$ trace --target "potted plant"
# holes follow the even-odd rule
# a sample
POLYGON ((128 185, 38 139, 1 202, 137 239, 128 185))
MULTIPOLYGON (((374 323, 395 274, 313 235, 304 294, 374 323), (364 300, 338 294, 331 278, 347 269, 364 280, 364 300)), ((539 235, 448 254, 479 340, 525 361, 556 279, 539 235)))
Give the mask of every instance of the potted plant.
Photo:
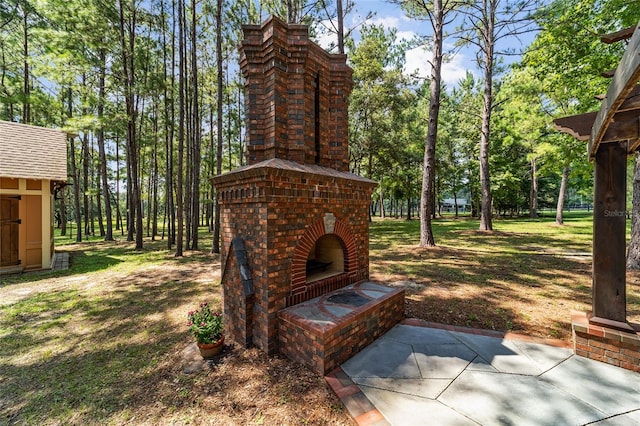
POLYGON ((197 345, 203 358, 207 359, 219 354, 222 351, 224 339, 223 330, 223 320, 222 315, 218 312, 212 312, 207 302, 202 302, 199 309, 188 312, 188 326, 191 333, 196 339, 197 345))

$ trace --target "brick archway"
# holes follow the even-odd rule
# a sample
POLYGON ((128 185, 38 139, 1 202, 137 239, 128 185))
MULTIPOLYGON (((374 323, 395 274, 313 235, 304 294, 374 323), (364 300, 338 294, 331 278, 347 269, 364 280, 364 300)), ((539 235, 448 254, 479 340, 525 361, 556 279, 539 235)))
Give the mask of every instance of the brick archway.
POLYGON ((352 283, 358 277, 358 261, 355 237, 345 222, 335 218, 333 232, 327 232, 325 226, 325 220, 321 219, 306 228, 304 235, 300 239, 294 251, 291 268, 291 290, 287 305, 289 306, 310 299, 326 292, 340 288, 352 283), (334 235, 340 240, 344 253, 344 272, 326 279, 311 283, 307 283, 307 275, 306 266, 308 256, 318 240, 323 236, 329 234, 334 235))

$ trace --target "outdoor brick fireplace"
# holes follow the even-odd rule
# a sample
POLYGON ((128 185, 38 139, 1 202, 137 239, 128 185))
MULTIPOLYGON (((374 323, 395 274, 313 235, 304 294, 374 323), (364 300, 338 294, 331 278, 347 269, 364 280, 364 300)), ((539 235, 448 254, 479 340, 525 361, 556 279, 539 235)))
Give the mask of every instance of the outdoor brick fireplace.
MULTIPOLYGON (((315 312, 314 308, 298 309, 319 297, 328 297, 335 291, 358 293, 364 302, 352 307, 341 298, 329 318, 336 329, 353 328, 371 311, 385 305, 385 314, 368 323, 370 341, 366 343, 362 333, 352 333, 358 344, 346 340, 343 344, 360 348, 401 320, 404 312, 403 293, 374 284, 362 286, 369 276, 369 208, 374 182, 348 172, 348 98, 352 87, 351 70, 346 64, 346 56, 329 54, 309 40, 307 26, 287 24, 276 18, 269 18, 263 25, 244 26, 244 40, 240 48, 240 64, 245 80, 245 95, 247 115, 247 165, 213 179, 221 209, 222 251, 222 278, 226 333, 230 339, 244 346, 255 345, 269 353, 280 351, 323 372, 328 367, 344 360, 340 350, 297 347, 294 355, 287 347, 290 339, 309 325, 309 318, 303 318, 305 312, 315 312), (296 353, 313 353, 332 358, 330 362, 302 359, 296 353), (287 316, 286 309, 297 307, 296 315, 287 316), (292 317, 300 318, 301 326, 292 317)), ((317 343, 323 337, 310 339, 317 343)))

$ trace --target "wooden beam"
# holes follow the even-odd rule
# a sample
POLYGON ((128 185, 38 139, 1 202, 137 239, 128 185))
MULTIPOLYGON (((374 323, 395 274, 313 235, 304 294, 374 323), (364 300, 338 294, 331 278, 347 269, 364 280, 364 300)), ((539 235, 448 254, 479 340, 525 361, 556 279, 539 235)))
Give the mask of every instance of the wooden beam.
POLYGON ((607 95, 596 117, 592 130, 588 150, 590 158, 594 158, 603 137, 616 112, 637 84, 640 79, 640 31, 637 24, 636 27, 619 65, 617 68, 611 84, 607 92, 607 95))
MULTIPOLYGON (((610 142, 614 141, 632 139, 637 137, 638 119, 640 115, 640 85, 636 85, 629 94, 612 118, 609 128, 603 135, 601 142, 610 142), (619 136, 619 139, 612 139, 619 136)), ((590 112, 588 113, 565 117, 557 118, 553 120, 554 126, 557 130, 569 134, 579 140, 588 141, 598 112, 590 112)), ((606 95, 598 95, 596 98, 603 100, 606 95)), ((631 148, 629 152, 634 152, 631 148)))
POLYGON ((607 44, 611 44, 619 41, 631 38, 636 27, 631 27, 627 28, 614 33, 602 35, 600 37, 601 41, 607 44))
MULTIPOLYGON (((640 85, 637 85, 627 97, 625 101, 618 110, 620 111, 630 109, 640 108, 640 85)), ((593 97, 597 100, 602 101, 606 98, 606 94, 598 94, 593 97)))
POLYGON ((640 149, 640 137, 634 140, 630 140, 628 143, 628 148, 629 152, 634 152, 638 150, 639 147, 640 149))
POLYGON ((618 112, 627 111, 636 109, 640 109, 640 85, 636 85, 628 95, 624 102, 621 105, 618 110, 618 112))
MULTIPOLYGON (((615 116, 602 137, 601 143, 605 143, 632 140, 640 137, 640 110, 629 110, 631 111, 618 112, 615 116)), ((630 154, 633 151, 629 151, 630 154)))
POLYGON ((579 140, 584 141, 589 140, 594 122, 597 114, 597 112, 590 112, 588 113, 565 117, 557 118, 553 120, 554 126, 557 130, 568 134, 579 140))

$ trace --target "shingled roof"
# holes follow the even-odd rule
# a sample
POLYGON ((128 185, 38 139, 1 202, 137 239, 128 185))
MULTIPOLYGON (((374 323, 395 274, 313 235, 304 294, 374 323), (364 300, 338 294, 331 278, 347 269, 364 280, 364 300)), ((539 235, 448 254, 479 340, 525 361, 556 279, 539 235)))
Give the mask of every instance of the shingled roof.
POLYGON ((57 181, 67 181, 66 134, 59 130, 45 128, 4 121, 0 121, 0 177, 39 179, 45 179, 57 181))

